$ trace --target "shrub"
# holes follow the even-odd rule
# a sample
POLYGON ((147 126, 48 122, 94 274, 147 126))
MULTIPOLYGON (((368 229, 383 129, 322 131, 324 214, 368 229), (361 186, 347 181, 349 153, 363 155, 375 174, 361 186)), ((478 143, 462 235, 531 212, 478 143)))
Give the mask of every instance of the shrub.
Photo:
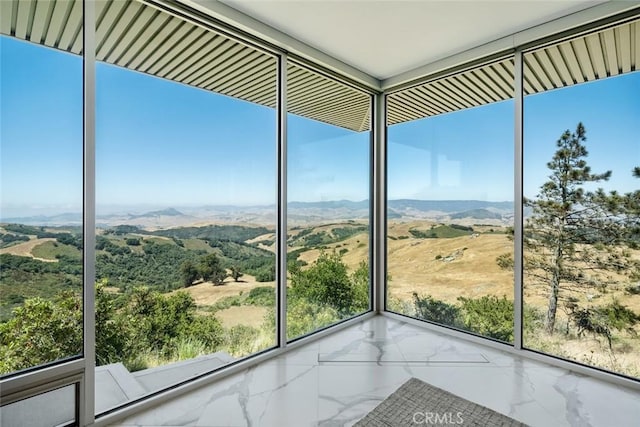
POLYGON ((126 240, 125 238, 125 243, 130 246, 140 246, 141 242, 139 238, 127 238, 126 240))
POLYGON ((133 334, 132 325, 128 324, 125 317, 117 315, 118 305, 117 296, 105 292, 104 288, 107 283, 105 279, 96 285, 95 303, 96 313, 95 318, 96 326, 96 365, 102 365, 117 362, 127 358, 133 334))
POLYGON ((461 324, 459 317, 460 313, 458 307, 433 298, 429 295, 422 297, 418 296, 414 291, 413 295, 416 317, 438 323, 459 327, 461 324))
POLYGON ((609 326, 615 329, 632 331, 634 326, 640 321, 640 315, 636 314, 635 312, 620 304, 618 300, 614 300, 613 302, 603 307, 597 309, 600 314, 605 317, 609 326))
POLYGON ((611 303, 602 307, 588 308, 580 308, 574 303, 568 303, 566 307, 570 310, 569 317, 577 328, 579 337, 586 332, 590 332, 594 335, 600 335, 606 338, 610 349, 612 346, 612 329, 621 330, 626 330, 631 333, 635 334, 634 326, 640 321, 640 316, 626 307, 621 305, 616 299, 611 303))
POLYGON ((505 253, 500 255, 496 258, 496 262, 499 267, 504 270, 512 270, 514 267, 514 262, 513 257, 511 253, 505 253))
MULTIPOLYGON (((287 300, 287 337, 290 339, 298 337, 334 323, 342 318, 335 309, 325 304, 321 304, 313 303, 302 298, 292 298, 287 300)), ((275 322, 275 316, 272 316, 271 322, 275 322)))
POLYGON ((267 286, 260 286, 262 287, 257 287, 250 290, 246 300, 246 304, 260 306, 273 307, 275 303, 275 289, 271 287, 267 286))
POLYGON ((59 293, 53 300, 47 300, 40 298, 27 299, 22 307, 14 309, 12 318, 7 322, 0 324, 0 372, 5 373, 20 370, 76 355, 82 353, 82 307, 80 298, 68 291, 59 293))
POLYGON ((255 272, 255 278, 257 282, 268 282, 275 281, 275 267, 273 266, 265 266, 256 271, 255 272))
POLYGON ((514 309, 513 302, 509 300, 504 296, 501 298, 491 295, 486 295, 476 299, 460 297, 458 299, 461 303, 461 312, 464 328, 482 335, 494 338, 502 341, 509 342, 513 342, 513 315, 514 309))
POLYGON ((590 332, 596 335, 602 335, 607 339, 610 350, 612 346, 612 338, 611 331, 605 317, 596 309, 589 308, 585 309, 579 308, 574 304, 569 307, 571 311, 569 315, 571 319, 577 327, 578 331, 578 337, 582 336, 586 332, 590 332))
MULTIPOLYGON (((101 281, 96 286, 96 364, 101 365, 122 361, 131 372, 154 365, 217 351, 224 342, 224 331, 216 316, 197 314, 194 299, 187 293, 162 294, 144 287, 135 288, 132 292, 121 295, 108 293, 104 289, 107 281, 101 281)), ((15 309, 10 320, 0 324, 0 373, 12 372, 79 354, 82 350, 82 298, 66 290, 51 299, 34 298, 26 299, 23 306, 15 309)))
POLYGON ((334 251, 331 255, 322 251, 317 260, 305 271, 295 266, 290 270, 291 286, 290 294, 294 297, 304 298, 313 304, 332 306, 341 316, 364 310, 368 300, 368 267, 366 263, 362 263, 353 275, 349 275, 346 265, 342 262, 341 255, 334 251))
POLYGON ((225 342, 224 346, 226 351, 233 356, 238 357, 250 354, 256 351, 254 343, 258 340, 260 333, 259 329, 244 325, 236 325, 226 331, 225 338, 225 342))
POLYGON ((449 227, 459 230, 472 232, 474 231, 472 227, 468 226, 465 226, 457 224, 450 224, 449 227))
POLYGON ((636 284, 634 285, 630 285, 625 288, 626 292, 633 295, 640 295, 640 284, 636 284))
MULTIPOLYGON (((410 229, 409 232, 413 237, 418 238, 427 238, 432 237, 427 233, 423 231, 414 229, 410 229)), ((435 235, 433 232, 432 235, 433 233, 435 237, 435 235)))
POLYGON ((19 235, 8 233, 4 234, 0 232, 0 244, 5 244, 15 242, 28 241, 30 240, 28 236, 24 235, 19 235))

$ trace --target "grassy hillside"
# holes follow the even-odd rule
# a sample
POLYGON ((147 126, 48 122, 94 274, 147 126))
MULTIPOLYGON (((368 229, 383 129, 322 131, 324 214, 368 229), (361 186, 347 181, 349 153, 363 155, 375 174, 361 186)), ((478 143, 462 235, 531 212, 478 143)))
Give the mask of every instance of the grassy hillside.
POLYGON ((343 241, 357 234, 365 232, 369 229, 367 225, 352 223, 342 223, 340 224, 330 224, 314 227, 297 227, 290 230, 288 241, 288 245, 292 247, 304 247, 309 248, 332 244, 343 241))
POLYGON ((66 290, 71 290, 78 294, 82 292, 82 264, 76 260, 62 259, 58 262, 46 262, 26 256, 20 256, 4 253, 0 257, 0 296, 0 321, 8 319, 13 309, 21 305, 28 298, 40 297, 49 299, 60 292, 66 290))
POLYGON ((473 234, 473 228, 454 224, 448 225, 441 224, 437 225, 432 225, 427 229, 423 227, 414 227, 409 229, 409 234, 416 238, 424 239, 429 238, 451 238, 470 235, 473 234))
POLYGON ((39 258, 47 260, 57 261, 61 257, 67 257, 75 260, 80 261, 82 257, 82 252, 77 247, 65 244, 63 244, 53 240, 49 240, 35 245, 31 251, 31 253, 35 258, 39 258))
POLYGON ((513 296, 513 276, 511 272, 501 270, 496 262, 496 257, 501 254, 513 251, 513 243, 506 234, 488 233, 475 233, 470 230, 462 230, 443 225, 415 221, 407 223, 390 223, 388 231, 388 273, 391 277, 389 284, 389 295, 402 300, 411 300, 413 292, 427 293, 438 299, 446 301, 456 301, 458 296, 475 297, 487 294, 513 296), (438 237, 432 238, 412 237, 412 230, 434 232, 438 237))
MULTIPOLYGON (((256 328, 272 323, 275 300, 275 231, 264 227, 208 225, 201 227, 179 227, 161 230, 146 230, 132 226, 118 226, 99 232, 96 243, 97 279, 106 279, 110 293, 121 299, 127 299, 138 285, 144 285, 168 298, 183 290, 192 298, 199 314, 218 316, 225 329, 243 326, 256 328), (197 266, 209 254, 214 254, 229 275, 234 266, 243 274, 236 282, 229 276, 219 285, 195 279, 186 287, 180 270, 184 262, 191 262, 197 266)), ((389 290, 390 302, 407 314, 416 315, 413 293, 446 305, 454 305, 463 310, 460 297, 471 299, 468 309, 486 297, 506 297, 505 307, 513 303, 513 272, 500 268, 496 260, 498 256, 513 253, 512 231, 508 227, 486 224, 459 225, 426 220, 400 221, 389 220, 387 232, 389 290)), ((38 296, 49 299, 63 290, 71 290, 80 296, 82 288, 82 243, 78 229, 33 227, 16 224, 0 225, 2 235, 10 234, 0 251, 0 301, 0 321, 9 319, 12 309, 21 305, 26 299, 38 296)), ((297 260, 298 272, 310 271, 322 253, 337 253, 351 275, 363 261, 369 261, 369 231, 366 222, 345 221, 339 223, 293 227, 288 230, 289 261, 297 260)), ((616 335, 612 345, 616 357, 610 359, 601 337, 580 336, 563 311, 558 321, 574 329, 564 335, 545 336, 534 325, 525 331, 526 340, 534 348, 604 367, 631 373, 640 361, 637 338, 632 333, 640 333, 640 327, 616 335)), ((581 306, 595 308, 618 301, 634 313, 640 313, 640 292, 633 292, 622 279, 620 284, 589 295, 577 292, 569 295, 580 299, 581 306)), ((317 307, 301 300, 299 311, 290 315, 306 319, 305 331, 322 319, 323 325, 335 321, 334 314, 314 311, 317 307)), ((526 308, 541 314, 546 306, 548 289, 540 285, 524 287, 526 308)), ((257 332, 248 330, 246 342, 253 342, 257 332)), ((229 342, 235 342, 237 337, 230 332, 229 342)))

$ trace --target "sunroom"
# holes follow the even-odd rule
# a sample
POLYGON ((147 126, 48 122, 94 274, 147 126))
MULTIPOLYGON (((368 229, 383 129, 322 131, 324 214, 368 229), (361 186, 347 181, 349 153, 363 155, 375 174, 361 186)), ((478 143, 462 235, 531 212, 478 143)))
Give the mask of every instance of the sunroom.
MULTIPOLYGON (((353 425, 413 377, 527 425, 634 425, 640 414, 640 140, 635 127, 640 123, 640 1, 377 2, 150 0, 9 0, 0 2, 1 131, 0 260, 0 422, 1 426, 116 425, 353 425)), ((431 424, 424 413, 415 413, 414 424, 431 424)))

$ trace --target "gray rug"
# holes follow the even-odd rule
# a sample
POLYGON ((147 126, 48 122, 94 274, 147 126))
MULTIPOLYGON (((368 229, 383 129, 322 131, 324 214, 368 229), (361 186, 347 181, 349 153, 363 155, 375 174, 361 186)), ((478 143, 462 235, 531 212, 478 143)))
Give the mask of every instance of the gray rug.
POLYGON ((473 426, 483 427, 522 426, 526 425, 513 419, 487 408, 469 401, 436 387, 432 386, 417 379, 413 377, 354 425, 358 427, 390 427, 413 426, 450 426, 455 425, 464 427, 473 426))

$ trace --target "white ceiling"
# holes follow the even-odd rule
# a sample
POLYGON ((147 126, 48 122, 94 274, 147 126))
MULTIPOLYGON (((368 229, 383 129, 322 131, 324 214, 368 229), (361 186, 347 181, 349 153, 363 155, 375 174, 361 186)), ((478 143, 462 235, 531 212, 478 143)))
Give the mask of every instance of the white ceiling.
POLYGON ((222 2, 376 78, 382 80, 449 56, 568 14, 602 3, 602 1, 549 0, 510 0, 442 1, 420 0, 407 1, 391 0, 222 0, 222 2))

